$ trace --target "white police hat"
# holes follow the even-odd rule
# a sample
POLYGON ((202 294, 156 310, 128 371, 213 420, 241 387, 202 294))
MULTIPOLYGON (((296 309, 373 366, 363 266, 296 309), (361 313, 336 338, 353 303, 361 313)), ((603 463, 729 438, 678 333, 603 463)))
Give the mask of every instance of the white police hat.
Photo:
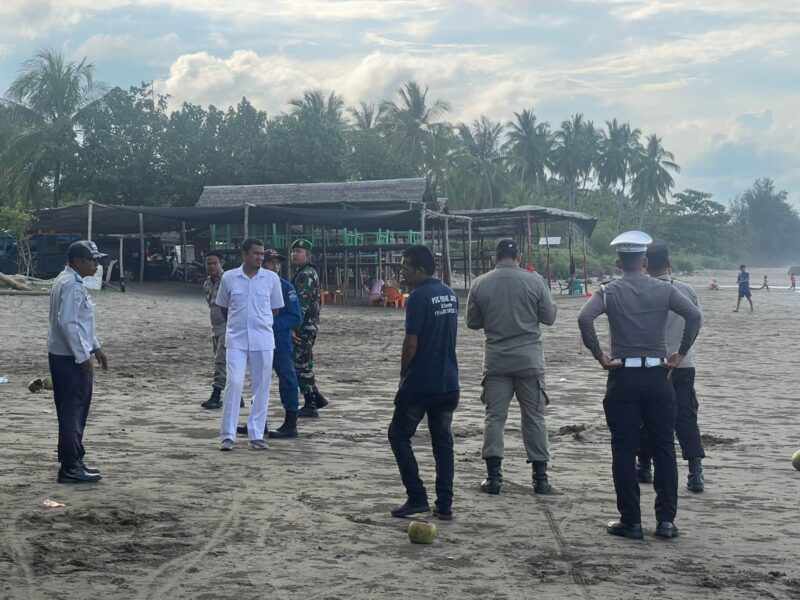
POLYGON ((611 241, 610 245, 614 247, 617 253, 642 253, 646 252, 648 245, 652 243, 652 238, 646 233, 639 231, 628 231, 619 235, 611 241))

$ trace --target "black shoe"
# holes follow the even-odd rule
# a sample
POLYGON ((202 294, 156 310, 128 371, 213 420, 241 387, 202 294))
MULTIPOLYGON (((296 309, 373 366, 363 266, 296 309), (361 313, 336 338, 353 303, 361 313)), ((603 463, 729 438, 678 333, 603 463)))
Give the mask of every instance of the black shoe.
POLYGON ((304 393, 305 403, 303 407, 298 411, 298 416, 302 418, 317 418, 319 415, 316 404, 316 396, 314 392, 304 393))
POLYGON ((444 521, 449 521, 453 519, 453 514, 451 508, 438 507, 434 507, 433 512, 432 510, 432 515, 437 518, 444 521))
POLYGON ((242 396, 240 399, 240 408, 244 408, 245 406, 245 402, 242 396))
POLYGON ((58 472, 57 483, 70 484, 95 483, 101 480, 103 478, 98 474, 90 474, 80 467, 66 469, 62 467, 58 472))
POLYGON ((678 528, 671 522, 665 521, 659 521, 655 533, 656 536, 663 538, 673 538, 678 536, 679 532, 678 528))
POLYGON ((214 387, 211 395, 209 399, 201 404, 201 407, 205 409, 217 409, 222 408, 223 404, 221 395, 222 393, 222 388, 214 387))
POLYGON ((486 460, 487 478, 481 483, 480 488, 483 492, 494 495, 499 494, 502 486, 502 458, 496 457, 487 457, 486 460))
POLYGON ((246 425, 240 425, 239 427, 238 425, 236 430, 238 435, 248 435, 248 430, 246 425))
POLYGON ((626 524, 619 522, 611 522, 607 524, 606 529, 609 534, 624 537, 631 539, 643 539, 644 536, 641 523, 631 524, 626 524))
POLYGON ((701 458, 689 459, 689 471, 687 484, 687 488, 692 491, 699 493, 704 491, 704 474, 703 474, 701 458))
POLYGON ((298 436, 297 424, 298 414, 299 411, 287 411, 285 415, 285 419, 283 424, 277 430, 268 432, 267 436, 272 439, 281 438, 297 438, 298 436))
POLYGON ((313 391, 315 398, 315 404, 317 409, 321 409, 327 406, 329 402, 322 394, 319 390, 315 384, 313 387, 313 391))
POLYGON ((403 505, 391 510, 391 516, 401 518, 415 514, 430 512, 430 508, 427 501, 428 500, 416 501, 407 500, 403 505))
POLYGON ((637 467, 636 475, 639 483, 644 483, 649 484, 654 482, 653 472, 649 466, 645 468, 641 468, 637 467))
POLYGON ((544 494, 550 492, 552 488, 548 481, 547 469, 548 461, 533 461, 533 473, 532 477, 533 481, 534 492, 538 494, 544 494))

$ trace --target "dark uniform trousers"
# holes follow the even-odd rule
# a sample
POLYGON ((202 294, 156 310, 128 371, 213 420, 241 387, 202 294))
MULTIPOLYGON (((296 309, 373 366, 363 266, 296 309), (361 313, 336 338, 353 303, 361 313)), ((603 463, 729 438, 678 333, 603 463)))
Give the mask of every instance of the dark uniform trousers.
POLYGON ((50 370, 53 382, 54 399, 59 426, 58 451, 58 460, 65 469, 77 468, 82 462, 85 453, 82 440, 91 401, 93 381, 93 372, 83 373, 73 356, 65 356, 48 354, 50 370))
MULTIPOLYGON (((706 458, 697 421, 699 405, 694 388, 695 374, 695 368, 680 368, 673 371, 671 379, 676 399, 676 412, 675 431, 681 447, 683 460, 689 460, 695 458, 706 458)), ((639 458, 646 461, 651 457, 646 432, 642 428, 641 433, 639 458)))
POLYGON ((411 439, 423 417, 427 417, 436 469, 436 503, 439 508, 450 509, 453 497, 454 462, 453 441, 451 430, 453 414, 458 405, 460 393, 458 391, 440 394, 417 394, 398 390, 395 400, 395 411, 387 433, 409 500, 422 502, 427 500, 427 493, 419 474, 418 464, 411 443, 411 439))
POLYGON ((623 524, 641 523, 640 491, 636 473, 636 456, 639 445, 639 430, 642 425, 647 433, 654 464, 655 513, 658 521, 673 522, 677 511, 677 468, 674 444, 674 434, 676 410, 675 394, 666 369, 659 367, 645 368, 621 368, 609 372, 606 393, 603 403, 607 423, 611 432, 612 458, 612 469, 618 508, 623 524))
POLYGON ((276 347, 273 356, 273 360, 272 367, 278 377, 280 399, 285 411, 292 412, 299 410, 298 383, 295 367, 294 357, 292 349, 280 348, 276 347))
POLYGON ((315 385, 314 365, 313 354, 313 348, 317 335, 317 331, 312 329, 302 329, 296 332, 299 339, 294 345, 294 361, 298 383, 302 393, 307 394, 312 392, 315 385))

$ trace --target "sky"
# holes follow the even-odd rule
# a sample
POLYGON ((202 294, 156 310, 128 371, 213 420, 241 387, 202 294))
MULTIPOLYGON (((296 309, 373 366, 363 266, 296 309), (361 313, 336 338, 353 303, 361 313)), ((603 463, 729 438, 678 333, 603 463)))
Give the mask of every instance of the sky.
POLYGON ((183 101, 226 108, 244 96, 272 115, 287 109, 287 101, 308 89, 336 90, 348 102, 394 98, 400 84, 413 78, 430 88, 429 99, 445 99, 453 106, 449 120, 469 122, 483 114, 506 123, 526 107, 555 127, 577 112, 601 126, 612 117, 660 137, 683 169, 676 177, 676 191, 689 187, 709 192, 724 205, 760 177, 770 177, 800 207, 800 0, 431 0, 1 0, 0 5, 0 93, 9 87, 21 63, 43 47, 58 48, 74 61, 87 57, 96 64, 99 78, 113 86, 127 87, 153 81, 157 93, 171 95, 174 106, 183 101))

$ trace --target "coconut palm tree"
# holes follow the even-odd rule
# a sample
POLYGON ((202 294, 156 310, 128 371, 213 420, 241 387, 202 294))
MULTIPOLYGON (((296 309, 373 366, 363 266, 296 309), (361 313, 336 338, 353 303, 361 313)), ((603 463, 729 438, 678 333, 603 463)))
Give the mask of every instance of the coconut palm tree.
POLYGON ((399 101, 386 101, 382 103, 382 114, 381 121, 387 128, 389 139, 395 148, 399 152, 416 168, 423 173, 427 172, 426 163, 426 155, 430 155, 433 140, 432 136, 436 125, 451 108, 447 102, 437 100, 429 105, 427 99, 428 87, 423 87, 413 80, 404 84, 398 91, 399 101))
POLYGON ((502 179, 502 169, 501 140, 504 128, 501 123, 493 121, 483 115, 474 121, 471 126, 461 123, 457 126, 457 130, 461 145, 455 156, 456 164, 467 173, 471 174, 474 180, 473 191, 477 191, 476 199, 473 203, 473 208, 477 208, 481 203, 480 198, 485 193, 488 198, 488 208, 495 207, 496 196, 495 192, 502 179))
POLYGON ((591 160, 588 156, 584 131, 585 123, 582 114, 575 114, 571 119, 563 122, 561 128, 554 133, 555 144, 552 153, 552 159, 553 169, 563 181, 567 191, 568 205, 568 210, 575 210, 578 184, 580 180, 591 166, 591 160))
POLYGON ((663 147, 661 138, 654 134, 650 134, 647 139, 643 153, 634 166, 635 172, 632 184, 633 196, 636 200, 640 212, 638 225, 641 230, 643 225, 645 214, 649 206, 657 206, 666 199, 674 185, 674 180, 669 172, 680 173, 680 167, 675 161, 674 155, 663 147))
POLYGON ((369 102, 361 101, 358 107, 352 107, 349 111, 353 119, 352 126, 355 130, 364 132, 376 130, 380 122, 381 114, 381 106, 377 105, 373 102, 369 102))
POLYGON ((642 148, 639 139, 642 132, 638 129, 631 129, 630 124, 626 123, 619 124, 615 118, 611 121, 606 121, 606 130, 601 132, 597 165, 598 180, 601 186, 607 189, 615 187, 619 184, 621 188, 617 191, 618 199, 618 211, 616 228, 619 229, 621 218, 625 203, 625 191, 630 175, 632 165, 641 154, 642 148))
POLYGON ((335 124, 342 125, 342 112, 345 105, 342 97, 331 91, 327 98, 322 90, 308 90, 304 92, 302 97, 292 99, 288 102, 291 107, 290 114, 297 116, 306 114, 310 114, 335 124))
POLYGON ((9 194, 29 202, 35 197, 40 186, 44 184, 52 188, 52 206, 59 207, 62 169, 70 148, 76 146, 81 120, 102 97, 107 87, 104 83, 95 80, 95 66, 85 58, 79 62, 66 62, 62 54, 52 49, 43 49, 22 65, 18 75, 0 102, 4 103, 23 131, 11 139, 0 157, 0 182, 9 194))
POLYGON ((507 141, 502 150, 507 157, 512 175, 529 191, 537 182, 540 186, 542 201, 544 198, 544 189, 547 177, 546 170, 551 168, 551 154, 555 143, 548 123, 544 122, 537 123, 537 119, 532 110, 526 109, 519 113, 514 112, 515 120, 507 124, 508 130, 507 141))

